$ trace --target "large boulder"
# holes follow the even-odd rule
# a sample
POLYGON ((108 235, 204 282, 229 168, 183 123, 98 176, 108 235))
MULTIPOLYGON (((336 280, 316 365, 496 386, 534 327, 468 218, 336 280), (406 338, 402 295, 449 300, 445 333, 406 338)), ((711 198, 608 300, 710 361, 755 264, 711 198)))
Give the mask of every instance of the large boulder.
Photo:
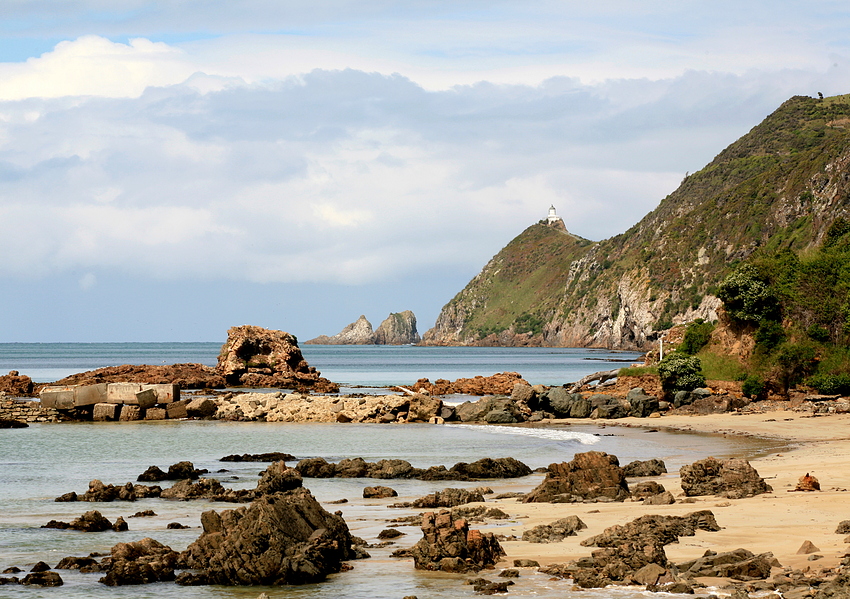
POLYGON ((772 553, 768 553, 756 555, 749 551, 741 548, 730 552, 718 553, 710 551, 700 558, 676 565, 681 573, 695 577, 721 577, 747 581, 769 578, 772 566, 777 563, 772 553))
POLYGON ((511 457, 504 457, 502 458, 483 458, 471 463, 460 462, 454 465, 449 471, 457 473, 461 477, 467 477, 470 479, 489 479, 516 478, 532 474, 531 468, 522 462, 511 457))
POLYGON ((624 472, 615 456, 602 452, 593 451, 575 454, 573 461, 550 465, 546 477, 542 483, 523 498, 523 502, 566 502, 592 500, 600 498, 610 500, 623 501, 630 495, 624 472))
POLYGON ((352 538, 343 517, 325 511, 307 489, 301 487, 263 496, 254 500, 250 505, 231 510, 203 512, 201 519, 204 533, 181 554, 181 563, 184 567, 199 570, 205 581, 213 584, 234 585, 277 585, 313 583, 325 579, 328 574, 341 571, 344 560, 353 559, 352 538))
POLYGON ((475 489, 446 488, 413 501, 410 507, 421 508, 432 508, 452 507, 469 503, 485 501, 483 495, 475 489))
POLYGON ((667 472, 666 465, 662 460, 653 458, 649 460, 636 460, 623 467, 626 477, 637 477, 658 476, 667 472))
POLYGON ((631 410, 630 415, 634 417, 647 417, 651 414, 659 411, 659 403, 657 398, 644 392, 643 388, 638 387, 630 390, 626 397, 626 399, 629 404, 631 410))
POLYGON ((0 392, 9 395, 17 397, 24 397, 32 396, 34 392, 34 384, 31 378, 25 375, 20 375, 18 371, 12 370, 6 375, 0 376, 0 392))
POLYGON ((321 392, 335 392, 339 390, 337 385, 321 377, 318 371, 307 364, 294 336, 285 332, 246 325, 229 328, 227 340, 221 349, 216 370, 225 380, 228 385, 263 387, 281 387, 301 389, 311 389, 321 392))
POLYGON ((443 510, 438 514, 431 512, 424 514, 421 527, 423 538, 410 550, 414 560, 415 568, 426 570, 440 570, 448 572, 464 572, 475 571, 494 566, 505 553, 501 546, 492 533, 481 533, 476 530, 470 530, 467 521, 463 519, 453 520, 450 512, 443 510))
POLYGON ((747 460, 736 458, 723 459, 719 460, 711 457, 680 467, 681 486, 686 496, 692 496, 715 495, 732 499, 736 499, 753 496, 758 494, 772 492, 772 487, 765 482, 747 460))

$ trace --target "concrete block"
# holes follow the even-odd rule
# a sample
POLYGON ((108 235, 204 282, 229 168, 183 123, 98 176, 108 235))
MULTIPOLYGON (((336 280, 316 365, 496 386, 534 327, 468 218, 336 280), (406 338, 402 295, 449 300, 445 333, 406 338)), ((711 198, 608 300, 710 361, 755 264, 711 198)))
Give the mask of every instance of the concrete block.
POLYGON ((181 401, 169 404, 166 407, 167 414, 169 419, 173 419, 188 418, 188 413, 186 407, 186 402, 181 401))
POLYGON ((180 387, 175 384, 141 384, 141 390, 153 389, 156 394, 158 404, 167 404, 181 400, 180 399, 180 387))
POLYGON ((104 403, 99 403, 94 405, 93 414, 93 421, 113 421, 118 420, 122 407, 120 404, 104 403))
POLYGON ((90 385, 75 387, 74 404, 76 407, 94 405, 100 403, 105 403, 107 399, 107 388, 108 386, 105 382, 100 384, 90 385))
POLYGON ((215 402, 207 398, 195 398, 188 403, 187 408, 188 413, 193 417, 208 417, 213 415, 216 413, 218 406, 215 402))
POLYGON ((144 410, 137 405, 123 405, 120 413, 119 420, 124 421, 134 421, 141 420, 144 416, 144 410))
POLYGON ((75 394, 74 387, 70 386, 49 386, 42 389, 39 394, 42 407, 58 409, 70 409, 74 408, 74 402, 75 394))
POLYGON ((144 420, 162 420, 166 419, 166 409, 162 408, 151 407, 147 409, 146 408, 144 420))
POLYGON ((142 385, 139 383, 109 383, 107 387, 107 397, 106 401, 109 403, 126 404, 135 404, 135 394, 142 390, 142 385))
POLYGON ((145 389, 147 390, 140 391, 135 394, 134 401, 126 403, 137 405, 144 409, 153 407, 157 403, 156 392, 152 389, 145 389))

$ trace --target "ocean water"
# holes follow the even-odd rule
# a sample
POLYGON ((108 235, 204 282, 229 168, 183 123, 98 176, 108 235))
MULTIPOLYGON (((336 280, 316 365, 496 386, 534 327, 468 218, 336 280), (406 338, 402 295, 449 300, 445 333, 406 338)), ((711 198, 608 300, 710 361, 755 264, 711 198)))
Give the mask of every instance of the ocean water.
MULTIPOLYGON (((636 361, 641 353, 571 348, 506 348, 388 346, 328 346, 306 345, 301 348, 306 360, 327 378, 344 386, 373 386, 410 385, 423 376, 433 381, 439 378, 451 380, 508 371, 518 372, 532 384, 560 385, 575 381, 589 373, 626 366, 636 361)), ((0 373, 16 370, 38 382, 51 382, 72 374, 107 366, 126 364, 155 364, 198 363, 215 366, 221 343, 0 343, 0 373)))
MULTIPOLYGON (((774 448, 763 441, 591 426, 527 426, 326 424, 296 424, 201 421, 162 422, 42 424, 23 429, 0 429, 0 570, 14 565, 27 570, 40 559, 54 567, 64 556, 107 552, 115 543, 152 537, 180 551, 198 537, 201 511, 231 509, 231 505, 200 501, 182 502, 157 499, 106 503, 55 503, 54 497, 70 491, 84 492, 93 478, 117 485, 130 481, 152 464, 162 468, 181 460, 190 460, 199 468, 206 468, 226 486, 252 488, 265 464, 219 462, 226 454, 286 451, 300 458, 320 456, 332 461, 359 455, 370 461, 386 458, 403 458, 420 467, 512 455, 534 468, 569 459, 578 451, 599 450, 617 455, 623 464, 634 459, 664 458, 673 473, 680 465, 708 456, 751 455, 774 448), (87 533, 39 528, 51 519, 68 521, 94 508, 111 520, 123 515, 131 528, 126 532, 87 533), (150 508, 158 515, 152 518, 128 518, 131 514, 150 508), (180 531, 165 528, 172 521, 192 527, 180 531)), ((56 590, 0 585, 0 597, 137 598, 254 598, 263 591, 273 598, 303 598, 368 597, 398 599, 409 594, 424 598, 462 597, 473 594, 460 575, 416 572, 411 561, 389 558, 391 550, 414 544, 422 535, 416 527, 401 527, 406 534, 394 547, 369 550, 373 558, 353 562, 355 570, 335 575, 322 584, 280 588, 180 587, 168 582, 135 587, 108 588, 96 582, 101 575, 60 570, 66 585, 56 590)), ((371 479, 305 479, 305 484, 322 503, 346 497, 348 504, 324 506, 330 511, 341 510, 353 533, 373 543, 390 518, 414 514, 414 510, 388 508, 389 500, 363 500, 362 487, 384 483, 398 490, 402 502, 451 486, 479 486, 481 482, 376 481, 371 479)), ((509 595, 524 597, 562 597, 571 595, 569 582, 548 580, 547 576, 525 570, 509 595)), ((535 474, 516 480, 486 482, 497 492, 512 490, 527 492, 539 483, 543 475, 535 474)), ((645 593, 610 590, 580 593, 582 597, 636 597, 645 593)), ((518 526, 522 521, 508 520, 498 526, 518 526)))
MULTIPOLYGON (((359 456, 370 461, 400 457, 419 467, 506 456, 518 458, 533 468, 571 459, 577 451, 599 450, 617 455, 623 465, 634 459, 663 458, 673 473, 682 465, 708 456, 751 456, 779 448, 766 441, 599 426, 537 425, 531 426, 324 424, 251 423, 206 421, 163 421, 159 422, 37 424, 25 429, 0 429, 0 571, 13 565, 27 570, 39 560, 54 566, 65 556, 107 552, 115 543, 152 537, 180 551, 198 537, 201 511, 229 509, 233 506, 201 501, 184 502, 150 499, 129 503, 56 503, 52 499, 68 491, 84 492, 93 478, 116 485, 131 481, 152 464, 164 468, 177 461, 189 460, 233 488, 252 488, 265 464, 222 463, 218 459, 227 454, 284 451, 301 458, 320 456, 332 461, 359 456), (87 533, 40 528, 51 519, 70 521, 94 508, 111 520, 123 515, 131 528, 126 532, 87 533), (159 514, 152 518, 127 518, 134 513, 149 508, 159 514), (172 521, 192 527, 180 531, 165 528, 172 521)), ((636 354, 568 349, 528 348, 450 348, 305 346, 305 358, 332 380, 349 385, 411 384, 421 377, 451 379, 516 370, 532 383, 564 384, 593 371, 613 368, 636 359, 636 354)), ((110 588, 96 582, 102 575, 60 571, 66 586, 54 589, 0 585, 0 598, 61 598, 254 599, 263 591, 272 599, 359 597, 395 599, 414 594, 421 599, 472 596, 471 587, 463 585, 464 576, 416 571, 411 561, 389 558, 390 551, 413 544, 422 536, 417 527, 401 527, 406 534, 392 547, 369 550, 373 558, 353 562, 354 570, 334 575, 321 584, 282 588, 180 587, 170 583, 110 588)), ((52 381, 71 373, 122 363, 202 362, 213 366, 220 346, 212 343, 129 344, 0 344, 0 371, 15 369, 40 381, 52 381)), ((475 483, 355 479, 305 479, 305 484, 322 503, 345 498, 349 503, 325 506, 331 511, 340 510, 353 533, 372 543, 391 518, 414 514, 412 510, 387 508, 388 500, 363 500, 362 487, 380 483, 395 487, 402 502, 451 486, 479 486, 475 483)), ((643 591, 611 589, 573 593, 567 581, 550 581, 547 576, 525 570, 508 596, 636 599, 648 595, 643 591)), ((488 483, 496 491, 530 491, 543 477, 535 473, 521 479, 488 483)), ((522 521, 508 520, 497 527, 519 527, 522 521)))

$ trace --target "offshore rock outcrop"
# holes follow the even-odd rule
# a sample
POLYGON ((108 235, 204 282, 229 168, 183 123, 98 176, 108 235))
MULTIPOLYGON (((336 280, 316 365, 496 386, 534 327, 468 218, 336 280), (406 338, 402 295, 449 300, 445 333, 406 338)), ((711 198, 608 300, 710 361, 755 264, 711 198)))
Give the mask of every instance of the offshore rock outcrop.
POLYGON ((401 345, 418 343, 420 339, 417 329, 416 317, 412 311, 407 310, 399 313, 391 313, 379 326, 377 330, 373 330, 372 325, 363 314, 354 322, 343 328, 340 332, 332 336, 322 335, 304 342, 307 344, 332 345, 401 345))
POLYGON ((477 530, 470 530, 466 519, 453 520, 451 512, 443 510, 437 514, 430 512, 424 514, 421 527, 424 536, 411 550, 416 569, 435 570, 459 573, 480 571, 481 569, 493 567, 505 553, 501 546, 492 533, 482 533, 477 530))
POLYGON ((219 354, 216 370, 224 379, 228 385, 255 387, 276 387, 314 390, 318 392, 338 392, 338 385, 321 377, 319 372, 304 359, 295 336, 282 331, 265 329, 257 326, 245 325, 228 329, 228 337, 219 354))

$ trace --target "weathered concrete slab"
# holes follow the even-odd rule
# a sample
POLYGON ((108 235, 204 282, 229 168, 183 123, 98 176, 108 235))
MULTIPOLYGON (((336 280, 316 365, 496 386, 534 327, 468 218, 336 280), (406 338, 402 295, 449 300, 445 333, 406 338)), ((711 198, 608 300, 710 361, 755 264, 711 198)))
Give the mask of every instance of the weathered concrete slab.
POLYGON ((95 405, 99 403, 105 403, 107 399, 107 391, 108 385, 104 383, 92 385, 80 386, 74 388, 74 405, 78 407, 83 406, 95 405))
POLYGON ((181 400, 180 399, 180 387, 175 384, 141 384, 141 390, 153 389, 155 391, 158 404, 167 404, 181 400))
POLYGON ((74 408, 75 391, 73 386, 49 386, 43 388, 40 392, 39 396, 42 407, 58 409, 70 409, 74 408))
POLYGON ((188 401, 179 401, 167 405, 166 408, 167 414, 169 419, 173 419, 188 418, 188 413, 186 407, 188 401))
POLYGON ((122 407, 120 404, 104 403, 99 403, 94 405, 93 414, 93 421, 114 421, 118 420, 122 407))
POLYGON ((144 420, 165 420, 167 415, 166 409, 153 407, 146 409, 144 420))
POLYGON ((153 407, 157 402, 156 392, 152 389, 148 389, 137 392, 135 395, 134 401, 126 403, 130 404, 134 404, 144 409, 153 407))
POLYGON ((144 410, 137 405, 128 405, 126 404, 122 406, 119 418, 119 420, 124 421, 134 421, 141 420, 144 416, 144 410))
POLYGON ((124 404, 136 404, 135 395, 143 389, 141 383, 109 383, 107 390, 107 397, 106 401, 109 403, 124 404))

